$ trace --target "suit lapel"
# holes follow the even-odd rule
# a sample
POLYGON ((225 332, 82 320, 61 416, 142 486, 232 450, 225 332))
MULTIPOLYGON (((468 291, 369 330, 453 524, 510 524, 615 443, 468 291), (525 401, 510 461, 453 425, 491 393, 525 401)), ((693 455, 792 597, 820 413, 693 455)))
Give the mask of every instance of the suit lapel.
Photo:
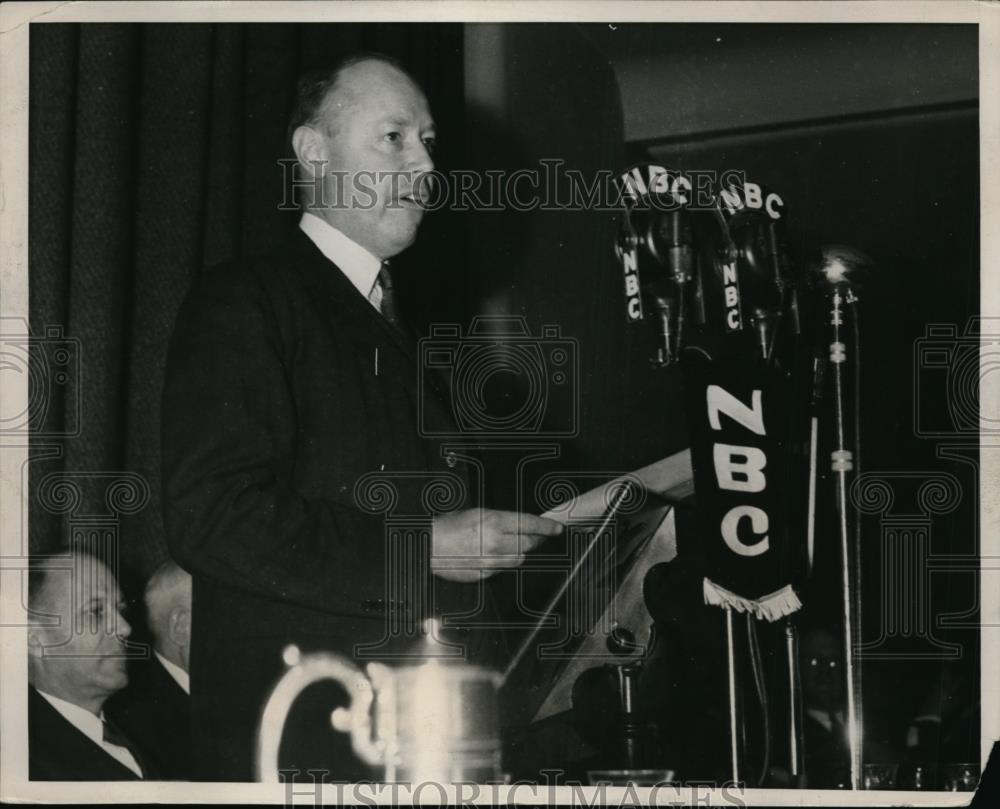
POLYGON ((317 299, 327 302, 330 309, 338 312, 341 317, 347 316, 356 336, 374 333, 387 338, 409 361, 416 361, 416 347, 414 341, 393 327, 360 293, 336 264, 327 259, 315 244, 300 230, 294 234, 290 244, 289 255, 293 265, 317 299))
MULTIPOLYGON (((29 735, 29 747, 40 746, 41 750, 29 749, 29 760, 34 756, 48 759, 58 766, 65 766, 69 772, 74 769, 87 773, 89 780, 142 780, 132 770, 120 762, 66 719, 43 697, 33 688, 29 687, 29 723, 32 731, 29 735)), ((139 765, 148 776, 149 772, 143 762, 133 753, 139 765)), ((64 780, 77 780, 72 777, 64 780)))
MULTIPOLYGON (((417 348, 415 340, 400 333, 364 298, 337 265, 327 259, 319 249, 301 230, 297 230, 290 241, 287 253, 290 265, 297 271, 314 298, 323 302, 328 310, 337 313, 338 325, 343 325, 359 346, 366 352, 387 342, 397 349, 395 360, 407 369, 399 377, 399 381, 412 391, 414 397, 424 397, 423 404, 432 406, 438 413, 442 424, 451 422, 452 418, 449 404, 450 386, 434 369, 424 367, 425 389, 419 390, 417 348), (378 337, 385 338, 376 343, 378 337)), ((382 357, 381 364, 385 367, 391 363, 392 357, 382 357)))

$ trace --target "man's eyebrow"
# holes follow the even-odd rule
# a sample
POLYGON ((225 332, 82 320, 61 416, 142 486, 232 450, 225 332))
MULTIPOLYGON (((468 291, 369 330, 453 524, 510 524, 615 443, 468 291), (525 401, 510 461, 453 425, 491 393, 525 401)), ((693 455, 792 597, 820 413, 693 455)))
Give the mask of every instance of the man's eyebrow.
MULTIPOLYGON (((405 116, 391 115, 380 120, 381 124, 401 127, 405 127, 413 125, 413 119, 405 116)), ((436 131, 436 124, 433 121, 420 128, 425 131, 436 131)))
POLYGON ((94 596, 84 601, 81 605, 81 611, 90 608, 96 604, 98 605, 103 604, 103 599, 96 596, 94 596))

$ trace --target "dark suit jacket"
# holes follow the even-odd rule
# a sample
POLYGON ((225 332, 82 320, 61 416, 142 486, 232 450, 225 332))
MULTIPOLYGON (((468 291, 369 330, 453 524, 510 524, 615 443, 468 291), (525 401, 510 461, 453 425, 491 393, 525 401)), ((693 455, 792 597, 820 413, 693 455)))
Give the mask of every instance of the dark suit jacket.
POLYGON ((804 765, 809 787, 820 789, 850 788, 850 758, 846 735, 843 726, 834 725, 833 730, 827 730, 823 724, 807 713, 803 712, 803 729, 804 765))
POLYGON ((129 672, 129 685, 109 699, 105 707, 105 712, 117 726, 141 747, 146 757, 155 761, 157 772, 162 780, 192 780, 193 773, 190 697, 151 653, 149 659, 132 666, 129 672))
MULTIPOLYGON (((89 781, 142 780, 130 769, 122 764, 69 722, 43 697, 33 687, 28 688, 28 709, 29 779, 41 781, 89 781)), ((137 756, 145 770, 146 761, 137 756)))
MULTIPOLYGON (((256 259, 217 268, 201 278, 181 308, 170 347, 164 391, 162 432, 165 529, 173 557, 193 574, 192 691, 196 760, 201 776, 219 780, 250 780, 256 724, 270 688, 282 671, 281 650, 288 643, 356 656, 356 644, 380 644, 390 623, 403 628, 369 656, 401 648, 417 622, 431 612, 476 611, 479 587, 453 585, 428 575, 426 547, 411 559, 409 584, 389 575, 389 557, 428 544, 432 498, 424 488, 432 476, 460 491, 453 503, 472 505, 461 462, 443 456, 441 442, 418 434, 418 411, 433 434, 450 425, 448 412, 435 395, 422 396, 417 386, 417 354, 303 233, 298 232, 283 249, 256 259), (394 477, 395 503, 391 515, 400 533, 389 542, 379 490, 354 491, 360 479, 406 471, 410 477, 394 477), (435 605, 426 604, 432 585, 435 605)), ((324 703, 308 753, 331 751, 335 776, 349 771, 341 763, 353 758, 334 749, 346 739, 328 729, 329 704, 324 703)), ((355 768, 350 774, 367 778, 367 770, 355 768)), ((301 765, 308 757, 292 757, 290 765, 301 765)))

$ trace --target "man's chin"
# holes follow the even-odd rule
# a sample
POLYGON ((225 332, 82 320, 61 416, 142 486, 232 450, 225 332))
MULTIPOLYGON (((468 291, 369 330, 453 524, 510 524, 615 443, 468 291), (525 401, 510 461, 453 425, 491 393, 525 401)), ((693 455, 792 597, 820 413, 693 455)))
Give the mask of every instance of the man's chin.
POLYGON ((117 689, 125 687, 129 681, 128 672, 124 658, 114 658, 106 660, 105 674, 104 678, 107 683, 117 689))
POLYGON ((392 233, 387 235, 383 242, 383 248, 381 252, 384 258, 390 258, 402 252, 408 248, 416 241, 417 232, 417 228, 415 225, 413 228, 397 230, 392 233))

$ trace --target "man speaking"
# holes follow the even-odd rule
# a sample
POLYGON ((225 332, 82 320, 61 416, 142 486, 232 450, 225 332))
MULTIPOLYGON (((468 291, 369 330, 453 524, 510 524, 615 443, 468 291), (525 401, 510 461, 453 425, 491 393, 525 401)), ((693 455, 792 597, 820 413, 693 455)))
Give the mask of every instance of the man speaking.
MULTIPOLYGON (((396 314, 387 261, 414 243, 429 191, 421 181, 433 167, 434 124, 424 92, 394 60, 380 55, 361 55, 301 82, 291 128, 292 144, 302 172, 314 181, 297 234, 277 252, 210 270, 191 291, 179 314, 168 359, 163 408, 164 514, 170 550, 194 578, 191 690, 196 762, 202 779, 251 780, 255 729, 269 689, 281 672, 281 652, 286 643, 353 656, 360 645, 378 648, 389 626, 426 617, 405 595, 430 590, 436 614, 475 613, 482 599, 482 578, 521 563, 524 554, 562 526, 537 516, 481 509, 467 499, 463 509, 427 516, 430 563, 407 568, 434 574, 387 595, 386 582, 398 578, 391 562, 420 550, 390 547, 384 517, 359 505, 355 487, 367 475, 401 473, 395 486, 396 512, 420 513, 422 483, 436 476, 474 492, 454 454, 443 458, 440 445, 418 434, 417 352, 396 314)), ((365 776, 345 764, 345 737, 329 729, 329 704, 315 718, 314 740, 282 758, 282 766, 327 769, 333 781, 365 776)), ((424 400, 424 419, 450 420, 449 409, 432 398, 424 400)))

